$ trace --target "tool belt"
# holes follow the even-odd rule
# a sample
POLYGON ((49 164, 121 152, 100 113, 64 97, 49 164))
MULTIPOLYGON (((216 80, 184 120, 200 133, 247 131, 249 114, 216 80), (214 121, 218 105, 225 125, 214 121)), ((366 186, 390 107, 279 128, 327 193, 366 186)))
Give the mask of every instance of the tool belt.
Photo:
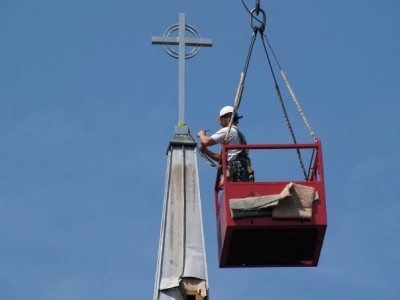
POLYGON ((254 172, 251 165, 251 161, 245 150, 238 155, 230 161, 228 162, 227 167, 227 175, 228 181, 237 182, 253 182, 254 180, 254 172))

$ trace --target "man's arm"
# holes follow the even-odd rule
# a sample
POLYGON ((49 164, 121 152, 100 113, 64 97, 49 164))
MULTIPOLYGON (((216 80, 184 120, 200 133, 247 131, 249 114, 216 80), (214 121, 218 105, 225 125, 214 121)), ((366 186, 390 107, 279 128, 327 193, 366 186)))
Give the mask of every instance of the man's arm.
POLYGON ((197 135, 200 140, 201 144, 199 148, 202 153, 203 153, 212 159, 218 162, 220 159, 220 154, 213 152, 208 149, 208 146, 212 146, 218 143, 212 138, 206 135, 206 133, 204 130, 200 130, 197 135))
POLYGON ((218 143, 213 139, 211 137, 207 136, 204 130, 200 130, 197 135, 200 140, 201 144, 202 144, 206 146, 212 146, 218 143))

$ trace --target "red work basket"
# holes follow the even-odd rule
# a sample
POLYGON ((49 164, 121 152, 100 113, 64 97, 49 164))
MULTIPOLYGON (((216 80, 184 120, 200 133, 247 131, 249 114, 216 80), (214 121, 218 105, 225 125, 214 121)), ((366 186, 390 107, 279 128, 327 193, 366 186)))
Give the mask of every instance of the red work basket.
POLYGON ((250 145, 222 145, 222 166, 224 181, 222 189, 219 185, 220 178, 216 178, 215 195, 216 215, 218 231, 219 253, 219 264, 221 268, 226 267, 278 267, 317 266, 327 225, 322 153, 320 141, 310 144, 282 144, 250 145), (293 149, 291 151, 306 149, 313 152, 310 158, 309 173, 308 178, 303 180, 283 181, 228 182, 226 175, 226 154, 229 149, 244 149, 265 151, 275 150, 280 151, 293 149), (275 218, 271 216, 262 216, 238 218, 233 218, 229 204, 230 199, 245 198, 254 195, 258 196, 279 194, 290 182, 301 185, 314 188, 318 195, 318 200, 312 202, 312 215, 310 219, 287 218, 275 218))

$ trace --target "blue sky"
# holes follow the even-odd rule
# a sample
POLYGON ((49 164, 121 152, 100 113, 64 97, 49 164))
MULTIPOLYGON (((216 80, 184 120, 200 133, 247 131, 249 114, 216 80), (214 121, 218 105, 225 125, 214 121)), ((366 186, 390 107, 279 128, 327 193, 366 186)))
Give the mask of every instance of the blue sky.
MULTIPOLYGON (((203 38, 213 38, 214 47, 202 49, 197 56, 187 62, 186 121, 193 133, 205 128, 216 131, 215 117, 222 106, 232 104, 251 35, 248 18, 240 0, 204 1, 133 1, 87 0, 52 1, 2 0, 0 7, 0 299, 10 300, 87 299, 151 299, 153 292, 166 168, 166 150, 178 119, 178 62, 169 57, 161 46, 151 46, 151 37, 162 35, 166 28, 178 22, 179 12, 185 12, 187 22, 197 28, 203 38)), ((400 99, 397 80, 400 76, 400 3, 394 0, 315 1, 260 1, 267 14, 267 33, 281 64, 285 70, 310 123, 323 145, 328 213, 328 228, 318 268, 218 269, 215 215, 213 197, 214 170, 198 159, 211 299, 398 299, 400 289, 398 284, 400 261, 399 197, 396 189, 399 179, 400 99)), ((252 57, 240 111, 244 117, 239 124, 249 143, 278 143, 291 141, 275 96, 265 57, 259 40, 252 57)), ((304 126, 291 111, 295 130, 299 141, 311 142, 304 126)), ((252 8, 256 2, 245 2, 252 8)))

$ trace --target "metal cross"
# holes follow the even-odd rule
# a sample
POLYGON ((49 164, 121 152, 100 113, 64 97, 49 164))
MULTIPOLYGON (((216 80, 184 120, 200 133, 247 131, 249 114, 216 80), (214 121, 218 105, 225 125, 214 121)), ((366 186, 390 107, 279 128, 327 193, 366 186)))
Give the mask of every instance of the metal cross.
POLYGON ((179 13, 179 24, 173 25, 167 29, 162 37, 152 37, 152 44, 161 45, 163 44, 168 54, 173 57, 179 59, 179 119, 178 126, 185 126, 185 117, 184 113, 185 109, 185 60, 191 58, 196 55, 201 46, 206 47, 212 47, 212 40, 200 38, 199 34, 195 28, 185 23, 185 13, 179 13), (190 32, 193 37, 188 39, 185 35, 186 31, 190 32), (190 52, 186 52, 186 46, 190 46, 194 47, 190 52), (177 37, 171 36, 172 33, 179 30, 179 34, 177 37), (171 45, 178 45, 178 52, 171 48, 171 45))

